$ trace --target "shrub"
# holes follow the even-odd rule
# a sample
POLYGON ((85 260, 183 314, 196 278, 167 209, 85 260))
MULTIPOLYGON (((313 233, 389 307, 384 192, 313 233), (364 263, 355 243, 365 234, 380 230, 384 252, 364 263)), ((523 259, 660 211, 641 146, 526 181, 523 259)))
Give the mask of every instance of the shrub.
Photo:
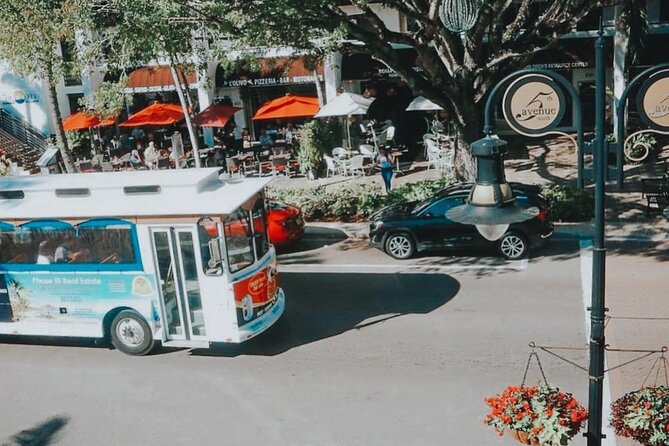
POLYGON ((553 184, 542 187, 541 194, 548 200, 551 211, 551 216, 554 221, 565 222, 575 222, 588 221, 592 219, 594 215, 594 201, 591 195, 585 192, 566 185, 553 184))
POLYGON ((453 183, 453 179, 448 177, 439 179, 404 185, 392 191, 387 196, 382 193, 381 186, 374 184, 350 184, 335 188, 327 189, 322 186, 303 189, 283 189, 269 188, 268 197, 273 200, 282 201, 300 207, 306 220, 335 220, 352 221, 363 220, 381 208, 390 204, 403 203, 422 200, 430 197, 443 188, 453 183))
POLYGON ((323 155, 334 146, 335 138, 331 129, 320 124, 319 120, 312 120, 297 129, 297 137, 299 144, 299 148, 297 153, 297 157, 300 164, 300 169, 302 173, 316 175, 319 169, 323 159, 323 155))

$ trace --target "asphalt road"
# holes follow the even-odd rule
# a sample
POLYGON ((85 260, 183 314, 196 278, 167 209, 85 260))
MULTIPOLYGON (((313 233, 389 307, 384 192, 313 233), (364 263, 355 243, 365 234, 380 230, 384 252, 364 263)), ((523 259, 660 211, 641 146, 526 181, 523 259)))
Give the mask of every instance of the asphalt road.
MULTIPOLYGON (((287 293, 287 310, 281 321, 261 337, 239 346, 217 346, 208 350, 169 350, 139 359, 81 341, 67 344, 33 345, 4 341, 0 344, 0 375, 3 379, 0 413, 0 444, 106 445, 263 444, 276 446, 515 445, 510 438, 499 439, 493 430, 482 422, 487 410, 483 398, 502 391, 507 384, 521 384, 529 353, 528 343, 586 347, 579 246, 576 240, 558 240, 526 261, 506 262, 485 253, 448 253, 397 263, 358 240, 345 240, 334 230, 311 231, 303 243, 281 254, 282 285, 287 293)), ((586 401, 588 376, 573 367, 546 354, 539 354, 548 381, 586 401)), ((586 365, 585 351, 565 351, 561 354, 586 365)), ((541 376, 534 364, 528 374, 528 382, 535 383, 541 376)))

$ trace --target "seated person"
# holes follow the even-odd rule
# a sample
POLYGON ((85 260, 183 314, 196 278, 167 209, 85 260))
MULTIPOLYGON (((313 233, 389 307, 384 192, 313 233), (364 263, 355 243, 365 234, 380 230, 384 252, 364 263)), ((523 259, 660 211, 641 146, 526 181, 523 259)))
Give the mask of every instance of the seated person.
POLYGON ((270 135, 269 136, 266 130, 262 130, 259 139, 260 144, 263 150, 269 150, 273 145, 273 141, 270 135))
POLYGON ((46 241, 42 241, 39 245, 37 258, 36 261, 37 264, 50 264, 51 262, 47 249, 47 243, 46 241))
POLYGON ((142 160, 138 149, 133 149, 129 158, 130 165, 134 168, 138 168, 142 164, 142 160))
POLYGON ((54 263, 67 263, 70 258, 70 245, 69 240, 64 240, 56 249, 54 255, 54 263))
POLYGON ((157 166, 157 161, 160 156, 158 150, 155 145, 154 141, 150 141, 144 153, 144 157, 146 166, 150 169, 155 169, 157 166))
POLYGON ((105 160, 104 161, 104 156, 100 151, 96 151, 95 155, 93 156, 91 160, 91 164, 94 170, 99 171, 103 170, 102 169, 102 164, 105 160))

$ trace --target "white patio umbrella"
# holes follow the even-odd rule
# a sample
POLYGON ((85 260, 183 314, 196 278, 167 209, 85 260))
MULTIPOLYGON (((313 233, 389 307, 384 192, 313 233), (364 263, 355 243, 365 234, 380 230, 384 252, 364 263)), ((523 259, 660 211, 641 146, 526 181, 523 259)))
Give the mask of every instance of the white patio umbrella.
MULTIPOLYGON (((321 107, 314 117, 317 118, 337 116, 364 115, 375 98, 367 98, 359 94, 344 92, 325 105, 321 107)), ((349 123, 346 119, 346 127, 349 146, 351 145, 349 123)))
POLYGON ((437 104, 422 96, 418 96, 412 100, 412 101, 406 109, 406 111, 436 111, 443 110, 443 108, 437 104))

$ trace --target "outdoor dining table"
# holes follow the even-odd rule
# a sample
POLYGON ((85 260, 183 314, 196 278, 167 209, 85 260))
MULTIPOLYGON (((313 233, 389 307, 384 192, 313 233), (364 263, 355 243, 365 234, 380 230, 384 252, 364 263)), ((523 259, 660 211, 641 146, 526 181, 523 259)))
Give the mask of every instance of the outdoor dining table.
POLYGON ((400 166, 399 157, 408 152, 408 150, 392 149, 391 149, 390 153, 393 158, 394 158, 396 166, 394 171, 397 175, 401 175, 405 173, 400 169, 400 166))

